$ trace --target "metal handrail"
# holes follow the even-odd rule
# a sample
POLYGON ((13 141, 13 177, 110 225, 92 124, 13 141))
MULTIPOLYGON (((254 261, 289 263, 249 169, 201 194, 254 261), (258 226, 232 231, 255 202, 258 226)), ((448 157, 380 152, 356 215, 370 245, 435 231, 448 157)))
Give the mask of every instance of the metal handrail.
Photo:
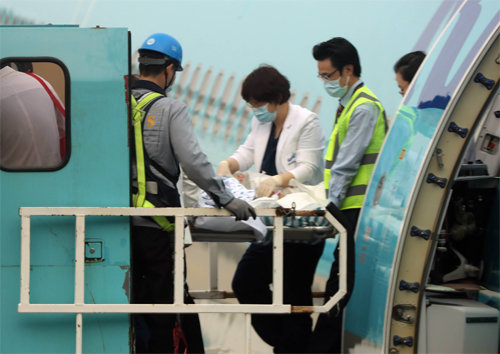
MULTIPOLYGON (((274 217, 273 240, 273 304, 184 304, 184 218, 188 216, 232 216, 229 212, 223 209, 197 208, 142 208, 120 207, 20 207, 21 223, 20 301, 17 312, 26 313, 76 313, 76 353, 82 353, 82 313, 245 313, 247 327, 250 322, 250 313, 280 314, 298 312, 328 312, 348 293, 347 280, 347 232, 345 227, 327 211, 314 211, 319 215, 324 215, 339 234, 339 290, 323 306, 293 306, 289 304, 283 304, 283 218, 289 211, 282 209, 256 209, 257 215, 274 217), (85 242, 85 216, 175 216, 174 293, 174 304, 84 304, 85 242), (75 287, 74 304, 30 304, 30 220, 31 216, 75 216, 75 287)), ((296 216, 306 215, 310 216, 312 211, 293 210, 296 216)), ((248 335, 246 348, 250 348, 249 343, 250 339, 248 335)))

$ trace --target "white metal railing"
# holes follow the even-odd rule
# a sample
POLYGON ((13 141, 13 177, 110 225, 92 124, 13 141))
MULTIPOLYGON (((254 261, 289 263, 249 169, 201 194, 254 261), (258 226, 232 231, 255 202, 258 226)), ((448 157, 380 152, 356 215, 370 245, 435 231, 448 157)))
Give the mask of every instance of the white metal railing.
MULTIPOLYGON (((273 304, 184 304, 184 217, 189 216, 231 216, 229 212, 223 209, 193 208, 140 208, 118 207, 20 207, 21 223, 20 301, 18 311, 24 313, 76 313, 76 353, 82 353, 82 313, 246 313, 246 326, 250 326, 250 313, 279 314, 301 312, 327 312, 347 294, 347 231, 329 212, 325 210, 325 216, 339 234, 339 290, 322 306, 295 306, 283 303, 283 244, 284 238, 283 217, 277 209, 256 209, 257 215, 274 217, 273 240, 273 304), (88 304, 84 303, 85 255, 85 216, 175 216, 174 293, 174 304, 88 304), (75 281, 74 304, 30 304, 30 220, 31 216, 75 216, 75 281)), ((245 351, 250 352, 250 330, 246 327, 246 340, 245 351)), ((295 211, 295 216, 310 215, 311 211, 295 211)), ((211 282, 211 290, 216 290, 216 277, 211 282)))

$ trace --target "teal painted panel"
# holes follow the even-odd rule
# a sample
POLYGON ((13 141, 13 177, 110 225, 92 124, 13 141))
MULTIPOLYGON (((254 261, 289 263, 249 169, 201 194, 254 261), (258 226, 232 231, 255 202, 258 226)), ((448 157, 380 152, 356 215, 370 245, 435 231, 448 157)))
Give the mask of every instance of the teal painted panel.
MULTIPOLYGON (((0 352, 5 353, 67 353, 74 352, 75 348, 75 315, 69 314, 26 314, 17 312, 17 305, 19 301, 19 267, 2 267, 0 282, 2 291, 2 295, 0 298, 1 310, 0 325, 1 331, 0 352)), ((59 298, 67 297, 66 284, 50 289, 54 293, 59 294, 59 298)), ((60 272, 61 277, 68 275, 60 272)))
POLYGON ((485 1, 468 1, 455 18, 433 50, 429 54, 411 90, 404 99, 381 153, 365 200, 356 235, 356 262, 354 291, 346 310, 345 323, 345 330, 362 338, 366 338, 377 346, 382 346, 383 340, 387 293, 390 285, 395 252, 400 236, 412 191, 416 184, 426 155, 430 153, 429 149, 444 111, 455 94, 461 80, 467 73, 481 47, 498 25, 500 17, 500 11, 497 4, 485 1), (398 158, 402 148, 407 150, 404 160, 398 158))
MULTIPOLYGON (((2 336, 0 343, 0 353, 70 353, 75 351, 75 314, 34 314, 17 312, 17 304, 19 300, 19 291, 3 291, 0 300, 2 315, 0 319, 0 325, 2 336), (29 340, 25 337, 20 337, 29 333, 29 340)), ((127 314, 98 314, 96 315, 83 315, 83 353, 129 353, 128 338, 124 339, 124 331, 128 331, 128 325, 129 319, 127 314)), ((57 289, 44 287, 45 291, 43 294, 34 294, 32 303, 47 303, 51 301, 59 303, 71 303, 73 295, 64 289, 72 289, 72 281, 73 268, 67 267, 52 267, 49 271, 35 267, 30 275, 34 278, 34 289, 41 289, 39 282, 45 281, 49 278, 57 278, 71 281, 58 284, 57 289)), ((104 289, 120 288, 121 286, 117 280, 122 279, 125 271, 116 266, 114 270, 103 272, 89 272, 86 282, 93 282, 94 277, 99 277, 99 283, 92 284, 104 289)), ((0 285, 2 289, 15 285, 19 289, 19 267, 3 267, 0 285)), ((90 291, 86 286, 85 303, 107 303, 102 298, 102 293, 90 291)))
MULTIPOLYGON (((14 27, 18 28, 23 27, 31 28, 31 29, 36 27, 41 28, 47 28, 46 24, 35 25, 37 24, 13 24, 9 25, 7 24, 3 24, 5 25, 0 25, 0 27, 14 27)), ((79 26, 80 25, 68 24, 53 24, 49 26, 52 28, 60 28, 69 27, 78 28, 79 26)), ((0 19, 2 19, 1 15, 0 14, 0 19)))
MULTIPOLYGON (((69 26, 57 27, 13 27, 0 27, 0 52, 3 57, 53 57, 61 61, 68 68, 70 79, 70 104, 66 106, 71 118, 70 156, 68 164, 58 171, 48 172, 0 172, 0 270, 2 298, 0 316, 1 330, 0 339, 2 352, 33 352, 44 353, 73 352, 75 337, 75 315, 41 314, 17 314, 19 298, 20 228, 19 206, 129 206, 129 149, 128 144, 126 94, 124 76, 128 74, 128 30, 123 28, 107 29, 84 29, 69 26)), ((74 296, 74 240, 75 224, 74 217, 34 217, 31 226, 31 299, 33 303, 72 303, 74 296)), ((103 241, 104 262, 86 264, 85 299, 86 303, 128 303, 130 251, 129 246, 129 219, 125 217, 87 217, 86 222, 86 238, 103 241)), ((83 315, 83 348, 85 352, 129 352, 129 315, 83 315)))

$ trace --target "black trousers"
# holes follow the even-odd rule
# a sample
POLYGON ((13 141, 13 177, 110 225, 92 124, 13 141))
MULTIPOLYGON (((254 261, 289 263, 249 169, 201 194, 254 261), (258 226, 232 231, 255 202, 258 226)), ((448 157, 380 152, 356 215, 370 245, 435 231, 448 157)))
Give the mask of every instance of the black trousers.
MULTIPOLYGON (((132 303, 173 303, 174 235, 155 228, 132 226, 132 303)), ((186 340, 189 353, 204 353, 204 349, 199 319, 197 314, 140 314, 132 316, 136 335, 136 353, 174 353, 173 333, 176 322, 180 324, 186 340)), ((185 303, 194 303, 187 291, 187 284, 185 303)))
MULTIPOLYGON (((232 288, 240 303, 249 304, 272 304, 272 292, 270 288, 273 271, 272 252, 273 248, 272 244, 267 245, 251 244, 245 253, 239 263, 232 282, 232 288)), ((284 250, 283 300, 285 304, 301 305, 312 305, 312 295, 311 288, 316 267, 323 250, 324 242, 314 245, 285 243, 284 250)), ((274 353, 305 353, 312 331, 312 320, 310 314, 288 314, 286 315, 252 315, 252 324, 255 330, 264 341, 274 347, 274 353)))
MULTIPOLYGON (((320 314, 312 335, 308 351, 306 352, 313 353, 341 353, 342 326, 343 314, 343 310, 340 314, 328 313, 320 314)), ((326 303, 338 290, 338 274, 339 270, 338 261, 338 248, 334 252, 334 261, 332 265, 328 281, 326 285, 324 302, 326 303)), ((360 209, 350 209, 342 211, 353 227, 355 229, 359 216, 360 209)))

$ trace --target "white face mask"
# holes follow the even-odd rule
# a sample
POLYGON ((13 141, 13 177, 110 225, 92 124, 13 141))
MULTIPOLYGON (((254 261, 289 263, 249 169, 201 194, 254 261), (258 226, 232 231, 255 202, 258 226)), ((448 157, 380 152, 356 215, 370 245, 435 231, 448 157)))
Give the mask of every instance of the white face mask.
POLYGON ((347 81, 348 82, 350 78, 350 76, 349 76, 346 81, 346 85, 344 87, 340 87, 340 78, 336 80, 326 81, 324 81, 324 86, 326 91, 330 96, 335 97, 340 97, 344 96, 348 89, 347 81))

